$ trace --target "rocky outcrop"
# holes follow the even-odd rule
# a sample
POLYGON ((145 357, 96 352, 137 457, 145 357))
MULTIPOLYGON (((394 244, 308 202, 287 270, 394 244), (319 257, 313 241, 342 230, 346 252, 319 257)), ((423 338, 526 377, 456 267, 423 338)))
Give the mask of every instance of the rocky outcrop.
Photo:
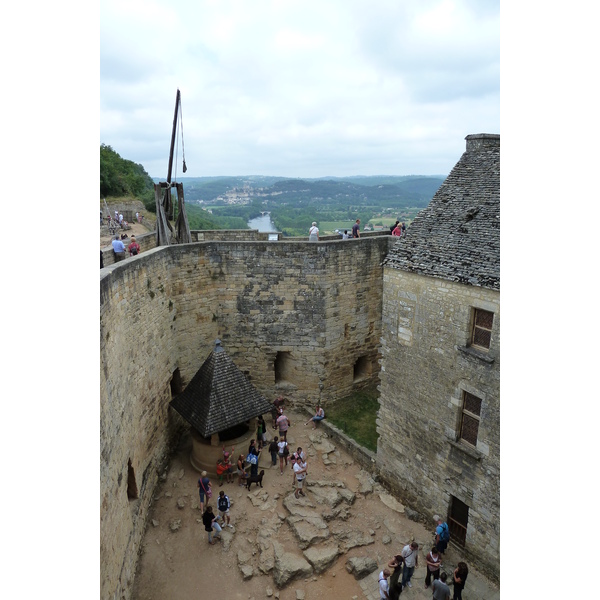
POLYGON ((346 561, 346 570, 350 573, 354 575, 355 579, 362 579, 377 569, 378 565, 376 559, 369 557, 354 557, 356 558, 351 558, 346 561))
POLYGON ((277 542, 273 542, 273 546, 275 558, 273 573, 273 579, 275 584, 278 588, 282 588, 295 579, 306 577, 312 575, 313 569, 311 565, 304 557, 285 551, 283 546, 277 542))

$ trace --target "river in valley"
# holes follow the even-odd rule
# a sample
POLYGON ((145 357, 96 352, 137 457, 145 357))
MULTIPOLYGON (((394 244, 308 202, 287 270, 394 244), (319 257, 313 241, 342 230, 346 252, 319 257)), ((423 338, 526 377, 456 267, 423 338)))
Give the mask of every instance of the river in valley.
POLYGON ((258 217, 252 219, 248 221, 248 226, 252 229, 256 229, 260 232, 275 232, 276 228, 270 217, 270 214, 265 214, 265 215, 258 217))

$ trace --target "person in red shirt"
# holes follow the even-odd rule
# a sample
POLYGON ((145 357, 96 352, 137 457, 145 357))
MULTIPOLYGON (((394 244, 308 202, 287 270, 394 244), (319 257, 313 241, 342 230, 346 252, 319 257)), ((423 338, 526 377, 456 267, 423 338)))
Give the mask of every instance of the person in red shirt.
POLYGON ((131 236, 131 241, 128 247, 129 252, 130 256, 134 256, 140 253, 140 247, 139 245, 136 241, 135 236, 131 236))

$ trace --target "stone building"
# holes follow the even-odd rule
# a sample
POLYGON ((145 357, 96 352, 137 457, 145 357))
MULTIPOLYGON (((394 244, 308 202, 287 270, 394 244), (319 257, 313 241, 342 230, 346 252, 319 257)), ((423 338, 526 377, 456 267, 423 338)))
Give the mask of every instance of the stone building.
POLYGON ((130 597, 138 555, 154 492, 178 436, 188 425, 170 402, 188 386, 218 337, 235 363, 261 395, 271 400, 281 393, 296 404, 328 403, 381 380, 378 463, 383 479, 411 506, 426 516, 446 513, 452 518, 454 539, 460 541, 493 571, 498 571, 499 507, 499 136, 481 135, 467 137, 467 150, 430 204, 396 245, 393 236, 371 233, 351 242, 335 239, 311 243, 293 240, 272 241, 232 238, 208 239, 193 231, 191 244, 153 248, 100 270, 100 370, 101 600, 126 600, 130 597))
POLYGON ((391 250, 384 262, 380 386, 379 436, 377 463, 383 477, 404 501, 428 519, 440 513, 448 522, 453 540, 463 546, 465 553, 497 577, 499 571, 500 359, 500 135, 480 134, 466 136, 466 150, 426 209, 420 212, 408 231, 391 250))

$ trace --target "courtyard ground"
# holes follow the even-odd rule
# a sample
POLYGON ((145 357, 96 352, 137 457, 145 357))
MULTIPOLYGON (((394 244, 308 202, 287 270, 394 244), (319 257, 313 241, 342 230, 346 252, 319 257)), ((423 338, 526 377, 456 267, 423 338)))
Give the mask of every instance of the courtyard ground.
MULTIPOLYGON (((210 546, 201 519, 197 486, 198 474, 190 465, 191 438, 185 435, 170 463, 166 477, 156 490, 133 587, 133 600, 195 600, 199 598, 244 599, 278 598, 282 600, 304 599, 379 599, 377 575, 404 545, 414 539, 419 543, 419 565, 414 574, 412 588, 405 588, 400 598, 431 599, 431 589, 424 590, 425 554, 432 547, 434 523, 429 528, 408 519, 401 506, 354 461, 326 435, 326 421, 314 432, 306 423, 307 415, 286 411, 292 423, 288 436, 290 448, 302 447, 308 455, 307 498, 294 499, 290 465, 281 476, 279 467, 271 467, 269 452, 262 452, 259 468, 265 471, 262 489, 254 487, 248 492, 234 481, 219 487, 218 481, 212 481, 214 493, 211 503, 215 507, 217 494, 222 488, 232 501, 231 516, 232 529, 224 528, 221 540, 210 546), (304 561, 303 550, 331 546, 332 542, 341 552, 329 567, 319 574, 304 574, 291 580, 280 590, 273 579, 283 575, 283 565, 274 566, 273 551, 275 547, 292 562, 304 561), (346 560, 359 557, 375 559, 377 569, 358 581, 346 568, 346 560), (301 526, 302 515, 321 513, 327 521, 327 532, 313 544, 306 535, 317 537, 321 534, 313 528, 309 534, 301 526), (354 492, 353 502, 336 504, 323 500, 345 489, 354 492)), ((464 595, 464 600, 499 600, 499 588, 471 567, 464 595)), ((449 575, 461 558, 458 548, 450 547, 443 559, 444 569, 449 575)), ((235 448, 235 454, 246 453, 248 448, 235 448)), ((270 428, 268 437, 277 433, 270 428)))

